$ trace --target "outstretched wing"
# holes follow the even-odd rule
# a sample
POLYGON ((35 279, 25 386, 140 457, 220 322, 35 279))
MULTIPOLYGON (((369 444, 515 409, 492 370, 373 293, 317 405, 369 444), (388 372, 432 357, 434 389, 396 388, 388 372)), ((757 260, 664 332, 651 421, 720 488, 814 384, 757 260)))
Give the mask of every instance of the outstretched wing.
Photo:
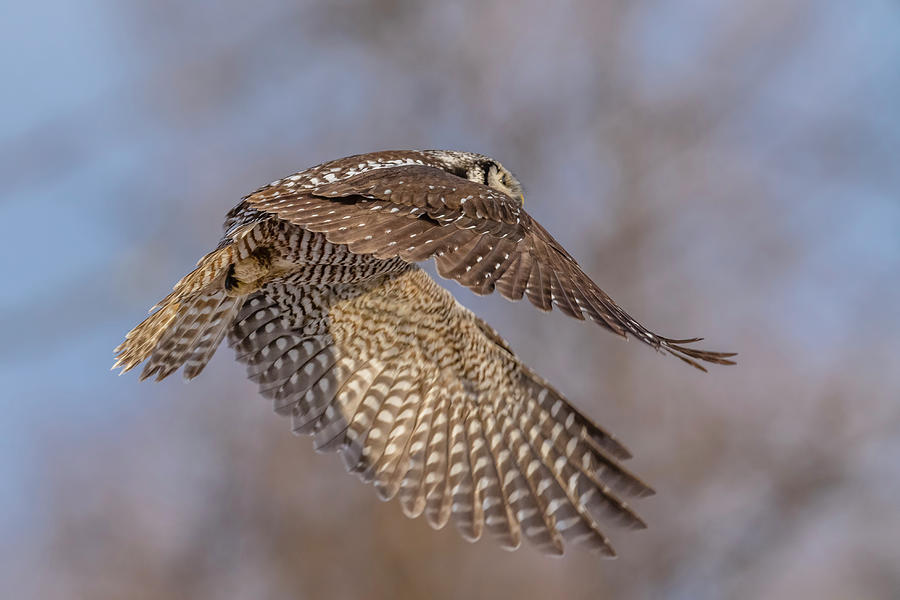
POLYGON ((404 165, 370 170, 349 177, 297 182, 289 178, 255 192, 244 200, 251 208, 272 214, 312 231, 323 232, 331 243, 347 244, 353 252, 417 262, 434 256, 440 275, 454 279, 481 295, 497 290, 506 298, 519 301, 524 295, 543 311, 555 306, 568 315, 581 320, 588 318, 624 338, 630 333, 643 342, 674 355, 701 370, 705 370, 697 361, 731 365, 733 353, 710 352, 684 346, 702 338, 674 339, 656 335, 625 312, 583 272, 573 257, 513 199, 494 189, 427 165, 404 165))
POLYGON ((632 527, 645 526, 619 495, 647 495, 653 491, 616 462, 629 456, 621 444, 574 409, 558 392, 520 363, 496 332, 455 301, 452 296, 417 267, 355 285, 299 288, 282 283, 270 283, 245 302, 228 337, 263 395, 273 399, 276 412, 291 416, 294 432, 314 434, 316 450, 339 450, 349 470, 374 484, 382 499, 398 497, 407 516, 425 515, 432 527, 440 528, 452 519, 466 539, 475 540, 486 530, 508 548, 517 548, 523 536, 546 552, 561 554, 564 541, 577 541, 606 555, 614 554, 599 522, 610 519, 632 527))

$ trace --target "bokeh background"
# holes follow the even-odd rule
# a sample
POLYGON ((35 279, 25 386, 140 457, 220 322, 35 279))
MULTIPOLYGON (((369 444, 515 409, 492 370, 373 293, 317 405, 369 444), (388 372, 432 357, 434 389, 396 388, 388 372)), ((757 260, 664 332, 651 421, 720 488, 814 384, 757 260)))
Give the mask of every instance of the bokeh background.
POLYGON ((3 230, 0 330, 0 577, 6 598, 821 598, 900 598, 900 8, 895 1, 546 0, 219 2, 85 0, 5 4, 0 11, 0 220, 3 230), (437 533, 345 474, 337 456, 317 454, 269 409, 224 346, 201 377, 186 387, 176 376, 158 385, 109 373, 114 345, 219 238, 221 218, 240 196, 273 179, 334 157, 387 148, 455 148, 490 154, 512 169, 526 185, 526 206, 630 313, 666 336, 706 335, 710 348, 740 351, 739 366, 702 373, 585 324, 447 284, 464 303, 495 325, 525 359, 636 453, 629 465, 659 491, 637 506, 651 526, 644 532, 611 531, 621 558, 604 562, 573 547, 563 559, 549 559, 528 548, 507 554, 488 540, 470 546, 450 527, 437 533))

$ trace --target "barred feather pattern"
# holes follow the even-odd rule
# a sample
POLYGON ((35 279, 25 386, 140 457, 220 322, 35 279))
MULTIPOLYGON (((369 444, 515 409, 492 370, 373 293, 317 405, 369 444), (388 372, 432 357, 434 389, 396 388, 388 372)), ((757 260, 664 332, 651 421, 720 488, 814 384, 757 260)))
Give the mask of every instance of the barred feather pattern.
POLYGON ((652 490, 617 462, 629 454, 616 440, 574 409, 565 399, 515 358, 498 334, 462 306, 417 267, 411 266, 358 283, 299 287, 285 282, 269 283, 243 303, 228 339, 263 395, 273 400, 275 412, 291 417, 294 432, 313 435, 317 451, 339 451, 349 471, 372 483, 381 499, 398 498, 405 514, 413 518, 424 513, 431 526, 439 529, 452 520, 465 539, 478 540, 485 532, 507 548, 518 548, 523 537, 547 553, 560 554, 566 541, 578 543, 611 557, 614 553, 600 522, 643 528, 644 524, 622 497, 648 495, 652 490))
MULTIPOLYGON (((332 282, 353 282, 405 267, 406 263, 399 259, 379 260, 350 252, 347 247, 330 243, 323 236, 263 215, 251 215, 244 221, 233 223, 218 248, 201 259, 196 269, 176 283, 172 292, 150 310, 157 310, 128 334, 125 341, 115 349, 117 359, 113 368, 121 367, 124 373, 146 360, 141 379, 152 377, 160 381, 183 366, 185 379, 196 377, 204 368, 218 347, 246 298, 260 287, 264 281, 274 280, 300 284, 332 282), (235 281, 229 289, 229 278, 235 281)), ((296 302, 310 302, 297 297, 296 302)))
POLYGON ((388 151, 339 159, 276 181, 246 197, 230 217, 238 220, 242 211, 271 214, 311 231, 322 232, 331 243, 347 245, 351 251, 384 259, 397 257, 412 263, 435 257, 439 273, 444 277, 454 279, 481 295, 497 290, 511 301, 525 297, 542 311, 556 307, 567 315, 580 320, 587 318, 621 337, 632 336, 651 347, 674 356, 701 370, 707 370, 701 363, 732 364, 733 353, 707 351, 687 346, 703 338, 675 339, 656 334, 626 313, 582 271, 575 259, 552 236, 524 210, 520 201, 509 196, 509 188, 489 186, 489 177, 477 182, 481 175, 503 167, 485 156, 441 151, 388 151))
POLYGON ((620 464, 630 453, 613 437, 576 410, 559 393, 519 361, 504 340, 414 264, 434 257, 438 272, 483 295, 496 290, 513 301, 524 297, 543 311, 554 307, 579 320, 589 319, 622 336, 630 335, 705 371, 700 363, 733 364, 732 353, 710 352, 686 346, 700 338, 677 340, 656 335, 632 318, 584 274, 573 257, 522 208, 521 186, 499 163, 479 154, 447 151, 385 151, 331 161, 273 182, 246 197, 226 215, 224 237, 116 348, 116 364, 123 372, 145 363, 141 376, 162 379, 182 368, 186 379, 199 375, 225 337, 278 415, 289 416, 295 433, 312 435, 316 451, 338 451, 348 470, 373 485, 380 499, 397 498, 407 517, 423 516, 436 529, 451 522, 467 540, 489 535, 507 548, 518 548, 523 539, 547 553, 560 554, 570 541, 609 556, 615 554, 603 528, 608 522, 636 528, 645 526, 624 498, 646 496, 653 491, 620 464))

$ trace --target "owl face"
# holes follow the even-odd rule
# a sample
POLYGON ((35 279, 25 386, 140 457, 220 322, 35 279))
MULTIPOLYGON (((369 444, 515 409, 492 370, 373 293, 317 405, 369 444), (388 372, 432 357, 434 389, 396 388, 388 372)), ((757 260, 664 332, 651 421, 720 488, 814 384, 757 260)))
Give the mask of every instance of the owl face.
MULTIPOLYGON (((522 187, 518 180, 506 169, 496 161, 492 161, 483 167, 483 174, 482 179, 476 180, 517 200, 521 206, 524 204, 524 195, 522 187)), ((470 175, 469 180, 473 179, 470 175)))
POLYGON ((497 161, 487 156, 470 152, 441 150, 426 150, 425 154, 437 159, 444 170, 455 175, 465 178, 473 182, 485 185, 514 199, 522 205, 524 201, 524 195, 522 187, 518 180, 505 168, 497 161))

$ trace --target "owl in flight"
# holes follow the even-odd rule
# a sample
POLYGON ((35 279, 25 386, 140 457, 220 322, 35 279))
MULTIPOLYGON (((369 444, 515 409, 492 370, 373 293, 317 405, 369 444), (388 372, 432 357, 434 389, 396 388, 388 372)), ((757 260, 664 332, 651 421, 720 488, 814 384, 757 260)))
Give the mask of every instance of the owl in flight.
POLYGON ((631 455, 617 439, 589 420, 548 383, 522 363, 496 331, 464 307, 415 263, 434 257, 438 273, 484 295, 496 290, 512 301, 524 297, 545 312, 553 307, 578 320, 588 319, 622 337, 630 336, 702 370, 701 362, 733 365, 732 354, 689 348, 696 339, 670 339, 651 332, 626 313, 583 272, 574 258, 524 210, 521 184, 495 160, 475 153, 433 150, 376 152, 334 160, 276 181, 245 197, 226 217, 224 238, 118 346, 115 366, 127 371, 146 360, 141 377, 165 378, 182 366, 187 379, 198 376, 225 336, 263 395, 273 400, 275 412, 291 417, 293 431, 312 435, 317 451, 338 450, 348 469, 374 485, 382 500, 397 497, 406 516, 424 515, 433 528, 442 528, 451 518, 465 539, 476 540, 486 531, 508 549, 518 548, 523 537, 546 553, 562 554, 564 539, 615 556, 600 522, 611 521, 639 529, 646 526, 622 497, 651 495, 653 490, 619 464, 631 455))

